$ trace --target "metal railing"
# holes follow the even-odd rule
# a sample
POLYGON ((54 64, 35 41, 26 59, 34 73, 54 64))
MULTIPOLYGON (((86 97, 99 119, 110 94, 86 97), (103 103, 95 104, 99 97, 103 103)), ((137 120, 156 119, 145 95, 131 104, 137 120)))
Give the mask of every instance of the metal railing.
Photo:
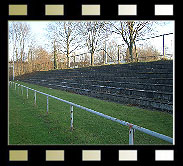
POLYGON ((12 87, 14 86, 15 89, 21 87, 22 94, 23 96, 23 88, 26 88, 27 92, 27 100, 28 98, 28 90, 30 90, 34 91, 34 103, 36 106, 36 93, 39 93, 43 95, 47 96, 47 112, 48 114, 49 104, 49 97, 57 100, 61 101, 70 105, 70 110, 71 126, 71 130, 73 130, 73 107, 76 107, 89 112, 105 118, 113 121, 125 126, 128 126, 129 128, 129 145, 133 145, 134 143, 134 131, 137 130, 147 134, 158 138, 173 144, 173 138, 170 137, 162 134, 156 133, 158 132, 152 131, 150 130, 133 124, 116 118, 109 116, 99 112, 93 110, 82 106, 68 101, 51 95, 47 94, 31 88, 25 86, 17 83, 15 82, 9 81, 9 86, 12 87))

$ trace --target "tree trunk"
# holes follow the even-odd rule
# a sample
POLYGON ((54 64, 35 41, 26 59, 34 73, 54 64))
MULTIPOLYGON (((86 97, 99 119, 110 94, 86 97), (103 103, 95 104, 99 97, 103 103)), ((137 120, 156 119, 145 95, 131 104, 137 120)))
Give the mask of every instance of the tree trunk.
POLYGON ((20 75, 24 74, 23 73, 23 51, 21 51, 21 66, 20 75))
POLYGON ((54 42, 54 69, 57 69, 57 64, 56 51, 55 40, 54 42))
POLYGON ((57 67, 56 56, 55 51, 54 53, 54 69, 58 68, 57 67))
POLYGON ((92 50, 91 55, 91 66, 94 66, 94 52, 92 50))
POLYGON ((136 62, 138 62, 138 56, 136 44, 134 42, 135 48, 135 54, 136 62))
POLYGON ((70 68, 70 58, 69 49, 69 45, 67 43, 67 68, 70 68))
POLYGON ((103 49, 103 65, 105 65, 105 53, 103 49))
POLYGON ((67 68, 70 68, 70 60, 69 53, 67 53, 67 68))
POLYGON ((134 43, 130 42, 129 51, 131 62, 133 62, 133 44, 134 43))

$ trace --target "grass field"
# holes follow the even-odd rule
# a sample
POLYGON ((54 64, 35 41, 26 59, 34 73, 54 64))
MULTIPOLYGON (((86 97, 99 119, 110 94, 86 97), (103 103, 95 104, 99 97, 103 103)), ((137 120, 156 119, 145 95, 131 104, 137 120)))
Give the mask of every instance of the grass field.
MULTIPOLYGON (((49 113, 46 115, 46 96, 37 93, 37 103, 35 107, 34 102, 34 92, 29 90, 29 98, 27 99, 25 87, 22 96, 20 88, 16 90, 13 88, 9 88, 9 144, 12 145, 40 145, 76 144, 81 144, 85 145, 92 144, 129 144, 129 128, 121 125, 117 123, 75 107, 74 108, 74 130, 70 131, 70 106, 60 101, 50 98, 49 99, 49 113)), ((27 83, 19 82, 24 85, 37 90, 72 102, 86 107, 113 117, 132 123, 168 136, 173 137, 173 115, 163 112, 149 110, 136 107, 127 106, 111 102, 101 100, 89 97, 71 93, 59 90, 51 89, 44 87, 27 83)), ((169 143, 135 130, 135 144, 169 144, 169 143)))

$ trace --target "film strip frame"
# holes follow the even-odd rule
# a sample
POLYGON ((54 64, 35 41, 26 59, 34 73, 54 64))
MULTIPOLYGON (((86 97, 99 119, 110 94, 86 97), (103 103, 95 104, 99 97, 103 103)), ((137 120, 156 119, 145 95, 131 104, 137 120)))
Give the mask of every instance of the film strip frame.
POLYGON ((84 20, 91 19, 96 20, 107 19, 107 20, 111 19, 115 20, 122 19, 132 19, 136 20, 147 19, 166 19, 170 19, 170 20, 175 18, 174 9, 174 1, 160 3, 155 1, 143 2, 138 2, 138 0, 124 1, 114 1, 113 3, 109 2, 99 1, 94 0, 91 4, 91 1, 84 0, 86 1, 78 0, 77 2, 65 1, 64 0, 60 1, 56 0, 57 1, 45 1, 40 3, 38 2, 27 1, 21 0, 17 2, 15 1, 10 1, 8 5, 8 13, 9 19, 14 19, 17 15, 16 19, 21 19, 21 16, 26 19, 39 19, 43 20, 48 19, 58 19, 63 20, 61 19, 67 20, 71 19, 75 20, 80 19, 84 20))
MULTIPOLYGON (((175 145, 166 146, 162 145, 144 146, 137 145, 131 146, 115 145, 117 146, 105 146, 99 145, 92 146, 90 145, 86 146, 82 145, 72 146, 26 146, 10 146, 7 142, 7 129, 8 125, 7 120, 7 112, 1 112, 1 119, 0 123, 2 127, 0 141, 1 139, 0 162, 4 165, 30 165, 71 165, 75 164, 82 165, 103 165, 108 164, 117 165, 126 164, 145 165, 150 163, 154 165, 165 165, 169 162, 173 165, 179 165, 182 161, 181 156, 183 153, 181 140, 183 137, 180 131, 183 130, 180 117, 181 117, 182 113, 175 111, 176 118, 175 119, 175 145)), ((13 0, 9 0, 6 5, 2 6, 6 9, 2 12, 1 31, 2 32, 7 32, 7 21, 10 20, 124 20, 176 20, 176 3, 172 0, 168 1, 164 0, 160 3, 158 0, 148 1, 135 0, 127 1, 119 1, 107 2, 100 0, 93 0, 92 2, 89 0, 68 1, 64 0, 60 1, 56 0, 48 1, 50 0, 41 1, 21 0, 17 1, 13 0), (124 11, 126 7, 131 10, 124 11)), ((5 33, 1 39, 1 55, 8 55, 8 46, 2 43, 7 43, 7 34, 5 33), (6 46, 7 50, 2 49, 6 46)), ((1 76, 3 76, 4 80, 8 80, 7 73, 2 72, 3 68, 8 66, 3 64, 1 67, 1 76)), ((7 105, 3 105, 3 110, 8 110, 8 100, 7 105)), ((8 59, 1 57, 1 65, 3 61, 8 61, 8 59)), ((7 87, 8 83, 3 81, 2 86, 7 87)), ((1 105, 5 101, 1 99, 1 105)))

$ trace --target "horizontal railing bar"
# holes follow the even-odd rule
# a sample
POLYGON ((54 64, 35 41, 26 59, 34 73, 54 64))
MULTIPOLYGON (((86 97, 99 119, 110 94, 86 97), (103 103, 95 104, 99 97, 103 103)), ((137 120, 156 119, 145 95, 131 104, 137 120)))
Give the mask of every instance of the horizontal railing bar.
MULTIPOLYGON (((173 138, 170 137, 156 132, 154 131, 152 131, 148 129, 135 125, 125 121, 112 117, 99 112, 93 110, 82 106, 68 101, 45 93, 25 86, 20 84, 18 84, 18 86, 20 85, 24 87, 34 91, 38 93, 42 94, 55 99, 66 103, 68 104, 84 110, 100 116, 105 118, 116 122, 125 126, 128 126, 129 127, 137 130, 147 134, 161 139, 171 143, 173 144, 173 138)), ((17 84, 16 82, 15 84, 17 84)))

